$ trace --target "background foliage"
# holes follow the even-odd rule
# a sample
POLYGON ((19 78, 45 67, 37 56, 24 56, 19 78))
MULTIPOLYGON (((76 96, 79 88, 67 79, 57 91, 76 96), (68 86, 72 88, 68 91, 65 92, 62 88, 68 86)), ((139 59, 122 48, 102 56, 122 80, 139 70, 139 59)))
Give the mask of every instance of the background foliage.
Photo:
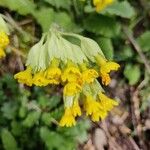
POLYGON ((140 149, 147 149, 150 147, 148 134, 150 130, 149 123, 150 89, 150 43, 150 2, 147 0, 124 0, 116 1, 100 13, 95 12, 91 0, 5 0, 0 0, 0 11, 4 16, 9 25, 11 42, 7 50, 7 59, 1 60, 0 77, 0 132, 1 138, 0 145, 0 149, 10 150, 37 149, 37 148, 50 150, 57 149, 63 150, 64 149, 70 150, 77 149, 77 146, 81 144, 81 150, 89 144, 82 144, 88 139, 92 139, 90 135, 96 136, 94 131, 98 128, 103 129, 107 137, 107 142, 106 147, 111 149, 114 145, 110 142, 109 137, 114 137, 118 148, 125 149, 132 145, 135 149, 135 145, 140 149), (26 55, 30 47, 40 38, 42 33, 47 31, 52 23, 55 23, 62 27, 65 31, 79 33, 96 40, 104 53, 109 60, 114 59, 120 63, 122 67, 118 74, 113 75, 114 79, 108 90, 110 95, 120 99, 120 106, 112 113, 113 117, 106 120, 107 128, 112 128, 119 132, 118 134, 110 133, 103 128, 103 122, 93 126, 88 135, 87 131, 90 127, 89 121, 85 120, 80 121, 76 127, 70 128, 59 128, 55 119, 59 120, 63 110, 60 94, 61 88, 52 87, 42 88, 28 88, 16 83, 13 78, 13 74, 22 69, 25 61, 26 55), (126 142, 123 140, 118 142, 118 137, 125 137, 126 142), (120 130, 120 126, 124 126, 124 130, 120 130), (126 113, 126 118, 122 118, 126 113), (119 123, 119 118, 122 123, 119 123))

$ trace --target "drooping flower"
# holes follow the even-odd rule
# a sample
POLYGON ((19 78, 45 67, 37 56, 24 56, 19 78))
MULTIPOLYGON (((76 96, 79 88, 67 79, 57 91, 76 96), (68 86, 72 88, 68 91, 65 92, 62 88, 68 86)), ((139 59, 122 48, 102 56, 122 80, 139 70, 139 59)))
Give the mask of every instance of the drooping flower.
POLYGON ((91 115, 96 112, 101 108, 100 104, 95 100, 94 99, 91 95, 87 95, 84 103, 84 110, 86 111, 86 115, 91 115))
POLYGON ((103 109, 103 110, 108 111, 110 111, 113 107, 118 105, 118 102, 108 97, 101 92, 97 95, 99 96, 100 104, 103 109))
POLYGON ((24 71, 18 72, 20 73, 15 74, 14 78, 18 80, 19 83, 21 83, 25 84, 29 86, 32 86, 33 81, 32 78, 32 71, 31 67, 26 67, 28 68, 24 71))
POLYGON ((59 125, 63 127, 63 126, 70 127, 75 125, 76 123, 75 118, 72 112, 72 109, 71 108, 67 108, 66 107, 65 112, 60 121, 59 125))
POLYGON ((114 0, 93 0, 93 3, 96 8, 96 11, 99 12, 106 8, 108 6, 113 3, 114 0))
POLYGON ((102 79, 102 83, 105 85, 108 85, 110 83, 111 79, 109 75, 110 72, 113 71, 117 71, 119 69, 120 65, 114 62, 108 61, 102 56, 101 55, 97 55, 96 57, 97 63, 98 63, 100 67, 100 71, 99 72, 102 79))

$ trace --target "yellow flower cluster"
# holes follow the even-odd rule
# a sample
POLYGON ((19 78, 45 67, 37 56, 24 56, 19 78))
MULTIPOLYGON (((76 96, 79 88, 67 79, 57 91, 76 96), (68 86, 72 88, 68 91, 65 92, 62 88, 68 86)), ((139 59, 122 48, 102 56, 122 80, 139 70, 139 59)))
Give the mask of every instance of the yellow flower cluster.
POLYGON ((0 31, 0 58, 2 58, 6 56, 5 51, 4 50, 9 43, 9 39, 7 34, 3 31, 0 31))
POLYGON ((35 85, 36 86, 45 86, 53 84, 56 85, 60 84, 64 87, 63 90, 63 94, 64 106, 65 110, 63 115, 60 121, 60 126, 65 126, 70 127, 76 124, 76 118, 85 112, 87 116, 91 116, 92 121, 98 121, 104 119, 112 108, 117 105, 117 102, 109 98, 103 94, 104 92, 100 84, 96 79, 100 76, 102 80, 102 84, 107 85, 110 83, 111 79, 109 75, 110 71, 116 71, 120 67, 117 63, 109 61, 105 58, 97 43, 91 39, 75 34, 69 34, 67 35, 79 39, 81 45, 76 45, 72 43, 63 37, 64 33, 56 30, 50 30, 47 34, 43 36, 41 40, 35 45, 31 49, 28 56, 27 63, 27 69, 16 74, 14 78, 18 80, 19 83, 25 84, 29 86, 35 85), (82 104, 82 108, 80 104, 82 104))
POLYGON ((99 12, 106 8, 107 6, 113 3, 113 0, 93 0, 93 3, 96 8, 96 11, 99 12))

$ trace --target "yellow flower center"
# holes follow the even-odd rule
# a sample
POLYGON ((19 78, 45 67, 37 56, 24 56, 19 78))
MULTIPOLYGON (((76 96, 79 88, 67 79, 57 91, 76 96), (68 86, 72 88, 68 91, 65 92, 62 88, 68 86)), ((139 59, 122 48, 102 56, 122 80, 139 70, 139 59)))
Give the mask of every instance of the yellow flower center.
POLYGON ((63 116, 60 121, 59 125, 62 126, 70 127, 75 125, 76 123, 75 118, 72 113, 72 109, 69 107, 70 108, 66 108, 65 111, 64 115, 63 116))
POLYGON ((37 86, 47 86, 49 84, 49 80, 44 77, 44 72, 42 71, 37 73, 36 73, 33 78, 33 83, 37 86))
POLYGON ((69 83, 65 85, 63 93, 64 93, 64 96, 71 96, 76 94, 80 92, 81 90, 81 86, 79 84, 75 83, 71 82, 73 83, 69 83))
POLYGON ((33 81, 32 80, 32 71, 31 67, 26 67, 28 68, 24 71, 22 71, 14 75, 14 78, 18 80, 19 83, 23 83, 29 86, 32 86, 33 81))
POLYGON ((9 39, 6 33, 2 31, 0 31, 0 47, 5 48, 9 43, 9 39))
POLYGON ((50 68, 50 66, 45 72, 45 77, 49 80, 49 84, 59 84, 60 83, 61 75, 61 70, 59 68, 55 67, 50 68))

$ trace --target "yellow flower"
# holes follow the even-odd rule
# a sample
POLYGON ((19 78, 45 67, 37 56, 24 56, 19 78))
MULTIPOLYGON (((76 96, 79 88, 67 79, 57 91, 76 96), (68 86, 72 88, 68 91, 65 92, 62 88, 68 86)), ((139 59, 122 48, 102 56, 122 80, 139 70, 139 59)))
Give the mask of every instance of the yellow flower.
POLYGON ((74 82, 70 83, 67 83, 64 88, 63 92, 64 96, 71 96, 76 94, 80 92, 81 90, 81 86, 78 84, 74 82))
POLYGON ((103 110, 108 111, 110 111, 113 107, 118 105, 118 102, 112 99, 107 97, 107 96, 100 92, 98 95, 100 100, 100 104, 103 109, 103 110))
POLYGON ((4 58, 6 55, 3 49, 1 47, 0 49, 0 58, 4 58))
POLYGON ((44 77, 44 72, 42 71, 37 73, 36 73, 33 78, 33 84, 35 84, 37 86, 47 86, 49 84, 49 80, 44 77))
POLYGON ((95 79, 98 77, 98 73, 93 69, 88 69, 84 71, 83 70, 82 77, 83 81, 88 83, 92 83, 94 80, 95 79))
POLYGON ((59 125, 62 126, 70 127, 75 125, 76 123, 75 118, 72 113, 72 109, 69 107, 70 108, 66 108, 65 111, 64 115, 63 116, 60 121, 59 125))
POLYGON ((0 31, 0 46, 1 48, 5 48, 9 43, 9 39, 6 33, 2 31, 0 31))
POLYGON ((120 65, 114 62, 107 62, 103 64, 100 66, 100 75, 102 79, 103 84, 108 85, 109 84, 111 80, 109 75, 110 71, 117 71, 119 69, 120 65))
POLYGON ((95 122, 100 120, 101 119, 102 120, 106 118, 107 114, 107 112, 101 109, 97 110, 99 111, 93 113, 91 117, 92 121, 94 121, 95 122))
POLYGON ((95 100, 93 98, 91 95, 87 95, 89 96, 86 96, 86 99, 84 104, 84 108, 86 112, 86 115, 91 115, 96 112, 100 110, 98 109, 101 109, 101 107, 99 103, 95 100))
POLYGON ((33 84, 32 79, 32 71, 31 67, 26 67, 28 68, 24 71, 22 71, 14 75, 14 78, 18 80, 19 83, 23 83, 29 86, 32 86, 32 82, 33 84))
POLYGON ((113 2, 113 0, 93 0, 94 7, 95 5, 96 7, 96 11, 99 12, 101 11, 113 2))
POLYGON ((79 116, 81 116, 81 111, 78 100, 76 98, 73 103, 72 110, 72 112, 74 117, 79 116))
POLYGON ((110 72, 113 71, 117 71, 119 69, 120 65, 114 62, 108 61, 103 57, 101 55, 97 55, 96 58, 98 65, 99 63, 100 69, 100 75, 102 79, 102 83, 105 85, 108 85, 110 83, 111 79, 109 75, 110 72))
POLYGON ((45 72, 45 77, 49 80, 49 84, 59 84, 60 83, 61 75, 61 70, 57 67, 51 67, 53 68, 49 67, 45 72))
POLYGON ((82 75, 77 67, 67 67, 69 68, 65 69, 61 77, 61 78, 63 82, 68 82, 66 81, 71 82, 78 82, 79 83, 82 77, 82 75))

